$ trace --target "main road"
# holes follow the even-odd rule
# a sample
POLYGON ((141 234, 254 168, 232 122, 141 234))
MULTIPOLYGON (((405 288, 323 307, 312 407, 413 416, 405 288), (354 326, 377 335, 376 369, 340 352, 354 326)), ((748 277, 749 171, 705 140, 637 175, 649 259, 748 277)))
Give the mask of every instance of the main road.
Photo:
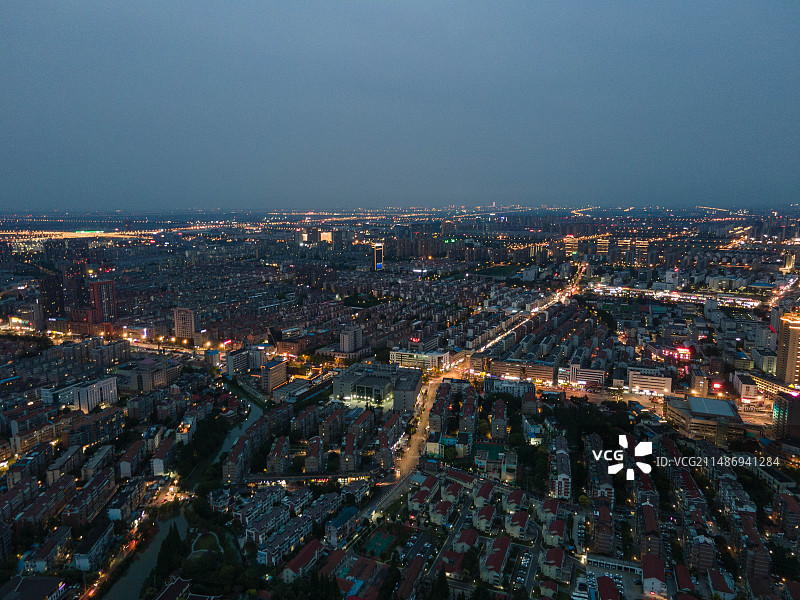
POLYGON ((421 391, 422 400, 417 409, 418 420, 416 429, 409 439, 407 448, 396 464, 396 470, 398 479, 417 467, 422 448, 428 436, 429 411, 432 407, 436 397, 436 390, 444 378, 462 378, 465 367, 469 366, 465 362, 458 366, 429 379, 424 385, 421 391))

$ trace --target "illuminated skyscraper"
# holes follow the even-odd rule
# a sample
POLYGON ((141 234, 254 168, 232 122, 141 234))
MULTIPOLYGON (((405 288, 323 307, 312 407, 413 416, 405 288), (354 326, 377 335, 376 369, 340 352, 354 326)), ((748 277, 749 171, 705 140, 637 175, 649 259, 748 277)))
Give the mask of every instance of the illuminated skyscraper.
POLYGON ((788 384, 800 384, 800 313, 790 312, 781 316, 780 323, 780 332, 778 341, 777 376, 788 384))
POLYGON ((635 242, 636 256, 635 260, 637 266, 648 266, 648 261, 649 241, 640 239, 635 242))
POLYGON ((564 240, 565 246, 565 250, 568 258, 569 258, 578 253, 578 240, 571 235, 568 235, 564 240))
POLYGON ((775 439, 800 436, 800 398, 784 392, 781 392, 776 395, 773 406, 773 424, 775 439))
POLYGON ((373 270, 378 271, 383 269, 384 252, 383 250, 384 246, 383 243, 374 243, 373 246, 373 270))

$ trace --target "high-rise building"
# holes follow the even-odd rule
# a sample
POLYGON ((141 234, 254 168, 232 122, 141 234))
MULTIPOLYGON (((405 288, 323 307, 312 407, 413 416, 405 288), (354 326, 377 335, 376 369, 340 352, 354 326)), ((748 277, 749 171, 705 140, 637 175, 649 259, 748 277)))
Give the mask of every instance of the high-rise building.
POLYGON ((800 437, 800 397, 784 392, 779 392, 776 396, 773 405, 773 425, 775 438, 779 439, 791 437, 800 437))
POLYGON ((65 317, 65 304, 64 289, 60 272, 46 270, 39 280, 40 302, 45 318, 65 317))
POLYGON ((287 369, 288 361, 277 359, 268 362, 261 367, 261 388, 266 390, 271 393, 274 389, 287 382, 287 369))
POLYGON ((115 321, 117 317, 117 308, 115 290, 115 285, 113 280, 104 280, 102 281, 92 281, 90 284, 90 298, 93 310, 95 311, 96 322, 101 323, 109 323, 115 321))
POLYGON ((649 264, 648 259, 649 241, 647 240, 640 239, 635 241, 636 256, 635 260, 637 266, 646 266, 649 264))
POLYGON ((295 230, 295 240, 299 246, 310 246, 318 243, 321 241, 320 234, 320 230, 316 227, 302 227, 295 230))
POLYGON ((86 384, 80 385, 75 396, 74 408, 78 409, 87 414, 93 410, 99 405, 107 405, 116 404, 118 400, 118 386, 116 377, 110 377, 101 380, 97 380, 86 384))
POLYGON ((66 269, 64 278, 65 282, 66 300, 66 304, 71 308, 83 308, 88 306, 90 302, 83 272, 79 268, 66 269))
POLYGON ((179 340, 192 340, 195 333, 195 315, 193 310, 186 308, 175 308, 173 312, 175 332, 175 337, 179 340))
POLYGON ((786 383, 797 385, 800 381, 800 313, 791 312, 781 315, 777 354, 777 376, 786 383))
POLYGON ((363 345, 363 332, 361 327, 356 326, 347 328, 344 331, 340 332, 339 347, 340 352, 351 353, 361 349, 363 345))
POLYGON ((375 243, 373 246, 373 270, 378 271, 383 269, 384 251, 384 247, 383 243, 375 243))

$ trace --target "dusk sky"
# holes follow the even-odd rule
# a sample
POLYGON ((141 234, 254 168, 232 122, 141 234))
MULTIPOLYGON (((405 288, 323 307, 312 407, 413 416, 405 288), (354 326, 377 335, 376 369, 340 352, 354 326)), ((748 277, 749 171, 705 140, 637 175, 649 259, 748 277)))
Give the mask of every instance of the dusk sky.
POLYGON ((625 3, 235 2, 24 2, 0 3, 0 212, 52 210, 174 210, 215 207, 257 209, 499 204, 631 206, 783 206, 800 201, 800 6, 799 2, 629 2, 625 3))

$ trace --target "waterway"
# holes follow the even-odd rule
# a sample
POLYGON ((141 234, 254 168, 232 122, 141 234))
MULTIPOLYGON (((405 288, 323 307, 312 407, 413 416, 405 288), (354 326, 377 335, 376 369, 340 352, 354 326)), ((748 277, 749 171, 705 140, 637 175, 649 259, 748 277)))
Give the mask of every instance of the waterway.
POLYGON ((249 403, 250 407, 250 412, 247 419, 231 430, 223 443, 221 449, 213 461, 216 462, 224 452, 229 452, 241 434, 253 423, 263 415, 264 410, 254 403, 249 403))
POLYGON ((130 600, 138 598, 142 586, 156 564, 157 557, 162 543, 173 523, 177 524, 181 536, 185 536, 188 529, 188 524, 182 512, 177 516, 159 523, 159 531, 143 552, 137 554, 137 559, 133 561, 126 572, 111 588, 103 597, 106 600, 130 600))
MULTIPOLYGON (((182 536, 186 536, 188 525, 182 511, 179 515, 168 520, 159 522, 159 531, 144 551, 136 554, 137 559, 132 563, 127 571, 111 588, 103 597, 106 600, 131 600, 137 598, 145 580, 149 575, 155 565, 162 541, 166 536, 172 523, 176 523, 182 536)), ((222 453, 227 452, 231 449, 240 435, 253 423, 263 415, 263 410, 254 403, 250 403, 250 412, 247 419, 231 430, 225 439, 219 452, 214 460, 218 460, 222 453)))

